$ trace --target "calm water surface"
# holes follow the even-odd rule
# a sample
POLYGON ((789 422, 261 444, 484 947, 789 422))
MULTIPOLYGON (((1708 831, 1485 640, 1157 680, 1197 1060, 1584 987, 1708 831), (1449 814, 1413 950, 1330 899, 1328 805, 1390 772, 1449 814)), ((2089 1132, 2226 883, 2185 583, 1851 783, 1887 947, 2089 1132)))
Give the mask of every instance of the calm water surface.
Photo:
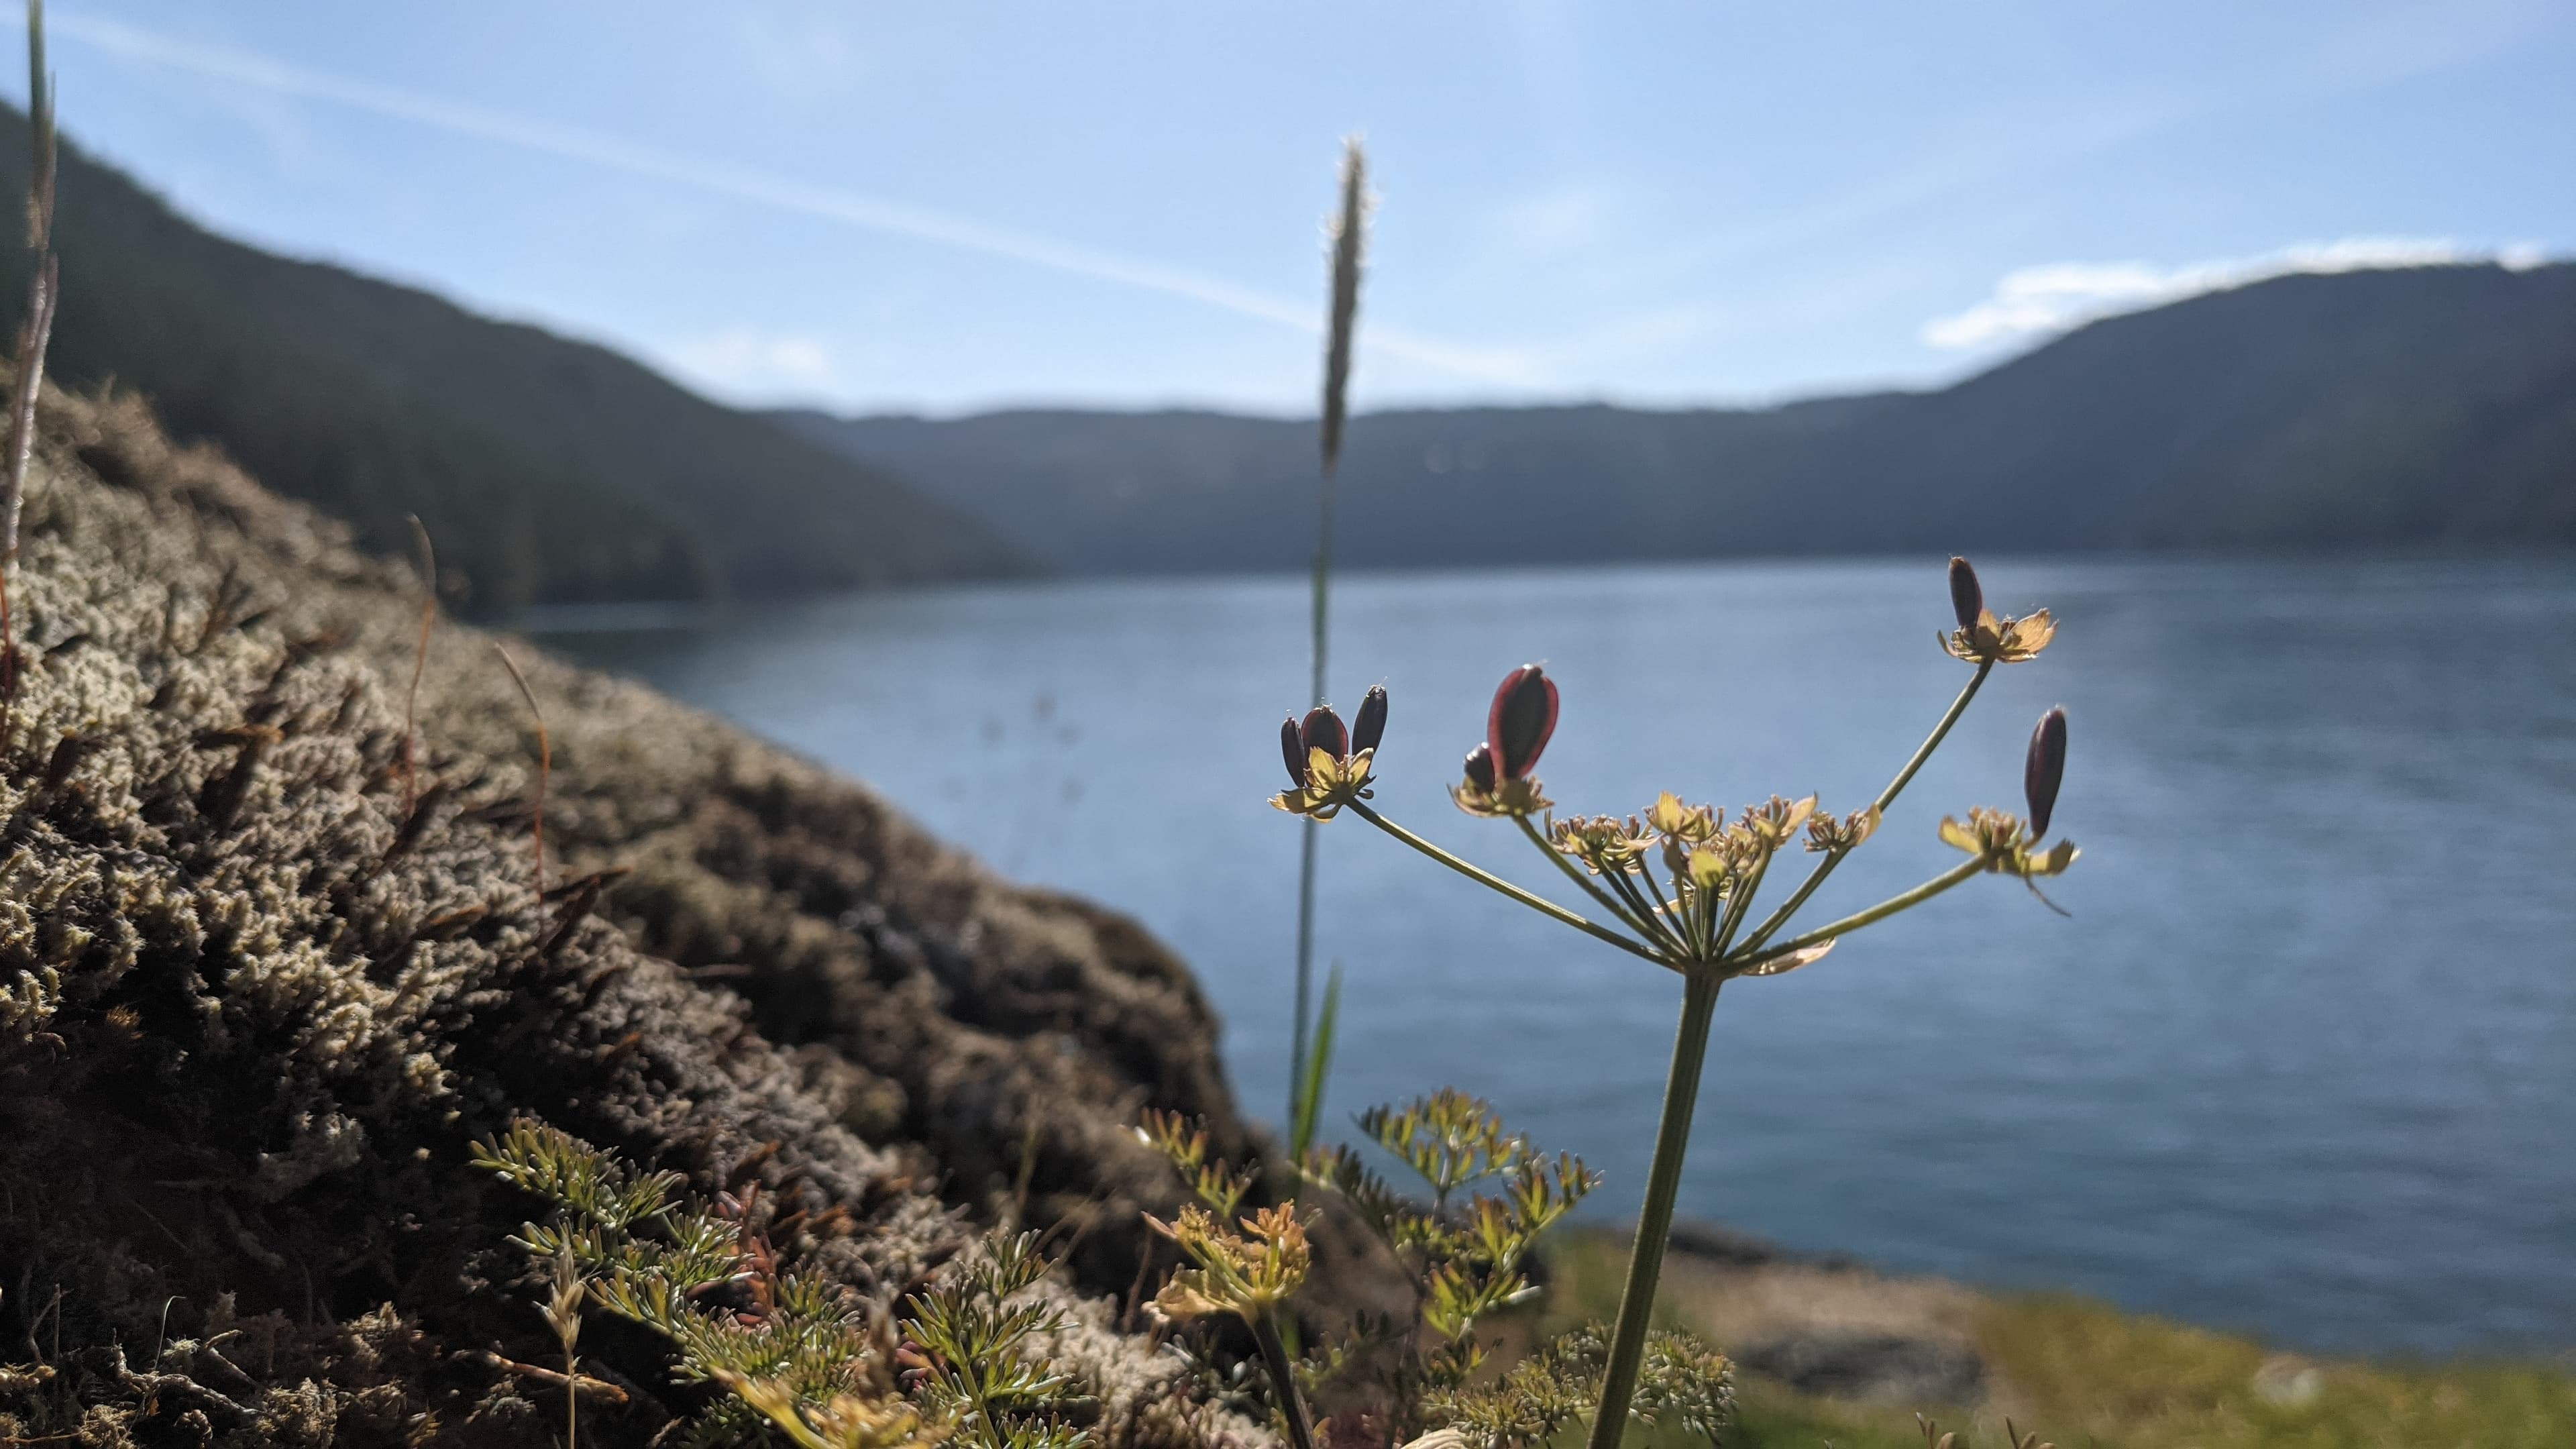
MULTIPOLYGON (((2312 1348, 2442 1354, 2576 1345, 2576 564, 2151 564, 1989 566, 1999 607, 2053 606, 2065 628, 2042 661, 2001 670, 1941 755, 1811 908, 1828 920, 1952 864, 1932 833, 1941 814, 1980 802, 2017 807, 2021 747, 2038 712, 2064 703, 2074 745, 2058 821, 2086 852, 2049 911, 2011 880, 1980 880, 1858 938, 1811 971, 1730 985, 1721 1004, 1682 1205, 1794 1244, 2001 1285, 2059 1286, 2312 1348)), ((1250 1108, 1276 1117, 1285 1069, 1298 828, 1262 802, 1281 783, 1275 727, 1306 687, 1302 580, 1050 584, 859 598, 728 613, 683 627, 559 632, 559 648, 628 672, 863 778, 1009 874, 1091 895, 1138 915, 1194 963, 1225 1015, 1227 1058, 1250 1108)), ((1967 673, 1931 642, 1948 606, 1937 566, 1781 565, 1357 578, 1337 594, 1335 698, 1384 682, 1394 695, 1378 802, 1392 817, 1537 888, 1562 884, 1508 826, 1462 817, 1444 797, 1497 678, 1524 659, 1547 660, 1565 701, 1543 774, 1566 809, 1634 810, 1663 788, 1725 803, 1818 790, 1831 808, 1865 804, 1917 742, 1967 673)), ((1577 1150, 1609 1174, 1601 1217, 1632 1210, 1645 1174, 1679 983, 1499 900, 1351 819, 1326 827, 1320 955, 1349 974, 1335 1109, 1453 1084, 1490 1097, 1543 1145, 1577 1150)))

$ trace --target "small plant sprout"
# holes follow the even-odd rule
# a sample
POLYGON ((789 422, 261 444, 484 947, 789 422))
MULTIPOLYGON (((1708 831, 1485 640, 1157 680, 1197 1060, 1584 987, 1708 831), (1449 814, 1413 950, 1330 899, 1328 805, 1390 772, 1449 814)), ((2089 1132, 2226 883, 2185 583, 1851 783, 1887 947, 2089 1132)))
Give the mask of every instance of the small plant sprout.
POLYGON ((1088 1437, 1064 1418, 1083 1393, 1039 1351, 1038 1341, 1063 1330, 1064 1318, 1030 1292, 1052 1267, 1027 1235, 990 1234, 909 1298, 889 1337, 838 1283, 782 1268, 779 1253, 760 1229, 769 1206, 753 1188, 703 1206, 681 1200, 677 1174, 640 1172, 558 1129, 523 1119, 474 1149, 475 1164, 556 1207, 553 1222, 526 1224, 514 1241, 553 1273, 554 1293, 544 1312, 571 1356, 584 1302, 660 1334, 675 1347, 674 1379, 714 1383, 730 1391, 689 1427, 686 1444, 759 1442, 764 1427, 806 1449, 921 1449, 951 1440, 974 1449, 1081 1449, 1088 1437))
MULTIPOLYGON (((1563 1218, 1600 1180, 1575 1157, 1545 1154, 1506 1128, 1486 1102, 1448 1088, 1407 1104, 1372 1108, 1355 1119, 1370 1145, 1418 1178, 1428 1200, 1400 1193, 1350 1146, 1315 1148, 1296 1165, 1301 1181, 1330 1193, 1382 1244, 1412 1293, 1409 1313, 1360 1315, 1340 1340, 1309 1345, 1302 1358, 1263 1339, 1265 1365, 1293 1439, 1307 1422, 1299 1396, 1307 1387, 1334 1384, 1345 1406, 1325 1437, 1337 1443, 1414 1441, 1428 1431, 1451 1428, 1479 1449, 1535 1445, 1592 1406, 1604 1335, 1595 1328, 1540 1346, 1534 1364, 1496 1378, 1478 1373, 1488 1360, 1477 1335, 1480 1322, 1536 1292, 1524 1270, 1539 1237, 1563 1218)), ((1234 1219, 1250 1178, 1206 1157, 1206 1136, 1169 1114, 1148 1113, 1140 1138, 1164 1154, 1201 1199, 1171 1225, 1154 1225, 1182 1244, 1196 1266, 1177 1272, 1156 1303, 1166 1318, 1239 1315, 1260 1335, 1287 1295, 1276 1285, 1303 1274, 1303 1226, 1287 1205, 1234 1219), (1276 1271, 1293 1258, 1294 1274, 1276 1271)), ((1656 1339, 1630 1415, 1651 1427, 1659 1413, 1715 1431, 1732 1395, 1725 1361, 1694 1343, 1656 1339)))
POLYGON ((558 1244, 552 1260, 552 1292, 543 1313, 557 1337, 564 1355, 567 1409, 567 1449, 577 1449, 577 1412, 579 1375, 576 1351, 581 1329, 580 1312, 588 1290, 577 1259, 569 1243, 558 1244))
MULTIPOLYGON (((1942 1431, 1935 1422, 1918 1413, 1915 1419, 1928 1449, 1961 1449, 1956 1431, 1942 1431)), ((2058 1449, 2055 1444, 2041 1440, 2036 1432, 2020 1431, 2011 1418, 2005 1418, 2006 1449, 2058 1449)))
POLYGON ((1956 627, 1940 636, 1945 650, 1975 670, 1926 738, 1877 798, 1847 815, 1821 812, 1815 797, 1769 799, 1733 813, 1665 792, 1638 814, 1559 817, 1534 771, 1555 733, 1561 703, 1557 684, 1535 663, 1510 672, 1495 691, 1482 738, 1468 754, 1452 796, 1461 811, 1510 823, 1586 901, 1593 914, 1570 909, 1466 861, 1387 818, 1370 803, 1385 712, 1382 693, 1362 713, 1366 740, 1323 706, 1283 730, 1283 750, 1293 783, 1271 803, 1316 822, 1350 811, 1411 848, 1542 915, 1684 978, 1682 1009, 1648 1182, 1618 1316, 1604 1358, 1590 1449, 1616 1449, 1648 1356, 1649 1324, 1718 994, 1726 980, 1782 975, 1823 958, 1844 936, 1916 906, 1981 874, 2009 875, 2028 883, 2065 872, 2078 856, 2071 842, 2043 845, 2063 776, 2067 735, 2063 710, 2051 710, 2033 733, 2023 772, 2028 819, 1981 807, 1941 822, 1939 836, 1969 859, 1876 905, 1802 932, 1789 933, 1800 910, 1847 856, 1878 835, 1885 813, 1936 750, 1998 665, 2031 661, 2049 644, 2057 628, 2047 610, 2001 619, 1988 608, 1974 568, 1954 557, 1948 575, 1956 627), (1754 907, 1776 857, 1795 841, 1816 859, 1802 881, 1775 908, 1756 916, 1754 907))
POLYGON ((1295 1366, 1280 1331, 1276 1311, 1303 1286, 1311 1263, 1306 1231, 1292 1203, 1258 1210, 1229 1224, 1199 1204, 1185 1204, 1171 1223, 1147 1216, 1148 1225, 1177 1244, 1193 1266, 1177 1270, 1152 1302, 1157 1314, 1176 1321, 1227 1314, 1240 1318, 1253 1334, 1293 1449, 1315 1449, 1313 1435, 1297 1385, 1295 1366))
MULTIPOLYGON (((1408 1439, 1435 1425, 1434 1399, 1462 1391, 1486 1360, 1476 1330, 1491 1314, 1524 1301, 1536 1291, 1523 1272, 1537 1241, 1600 1182, 1578 1157, 1542 1154, 1521 1134, 1508 1131, 1488 1103, 1450 1088, 1399 1106, 1378 1106, 1360 1114, 1356 1123, 1370 1143, 1412 1173, 1431 1196, 1427 1204, 1399 1194, 1350 1147, 1317 1148, 1299 1166, 1303 1178, 1332 1190, 1405 1270, 1421 1332, 1363 1323, 1362 1338, 1391 1340, 1392 1348, 1375 1354, 1372 1372, 1394 1432, 1408 1439)), ((1371 1354, 1345 1354, 1353 1367, 1372 1363, 1371 1354)))
POLYGON ((532 688, 508 651, 496 642, 494 650, 516 687, 534 722, 538 749, 538 766, 533 788, 531 840, 533 897, 541 903, 545 897, 544 809, 551 770, 551 744, 543 714, 532 688))
POLYGON ((423 593, 416 639, 414 665, 405 694, 404 727, 400 763, 403 791, 403 811, 407 818, 413 810, 418 796, 416 719, 418 696, 426 665, 426 658, 437 617, 437 568, 434 547, 427 529, 416 514, 408 517, 414 545, 414 562, 421 579, 423 593))

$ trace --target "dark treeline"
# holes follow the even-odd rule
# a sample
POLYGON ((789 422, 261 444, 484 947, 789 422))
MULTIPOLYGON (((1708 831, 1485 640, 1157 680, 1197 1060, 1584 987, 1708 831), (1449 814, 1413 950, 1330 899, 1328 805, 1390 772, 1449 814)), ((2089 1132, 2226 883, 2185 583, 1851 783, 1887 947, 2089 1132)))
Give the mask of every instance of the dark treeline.
MULTIPOLYGON (((2095 323, 1941 392, 1864 395, 1757 410, 1634 410, 1598 406, 1384 412, 1355 420, 1341 464, 1339 557, 1365 567, 1902 551, 2576 547, 2576 265, 2518 271, 2479 265, 2282 278, 2095 323)), ((1199 412, 1017 411, 947 420, 781 414, 786 423, 983 517, 1049 565, 1081 573, 1301 568, 1312 552, 1313 424, 1199 412)))
MULTIPOLYGON (((61 158, 57 241, 65 284, 48 373, 68 388, 114 384, 146 394, 176 436, 215 441, 269 486, 343 516, 380 553, 407 548, 406 514, 424 518, 446 564, 469 575, 476 609, 492 613, 530 602, 778 593, 1024 571, 1026 559, 978 521, 916 494, 882 472, 787 434, 762 417, 713 405, 609 350, 478 317, 430 295, 328 266, 282 259, 204 232, 125 177, 66 145, 61 158)), ((0 195, 23 196, 30 148, 23 113, 0 113, 0 195)), ((25 293, 26 254, 0 245, 0 320, 13 332, 25 293)))

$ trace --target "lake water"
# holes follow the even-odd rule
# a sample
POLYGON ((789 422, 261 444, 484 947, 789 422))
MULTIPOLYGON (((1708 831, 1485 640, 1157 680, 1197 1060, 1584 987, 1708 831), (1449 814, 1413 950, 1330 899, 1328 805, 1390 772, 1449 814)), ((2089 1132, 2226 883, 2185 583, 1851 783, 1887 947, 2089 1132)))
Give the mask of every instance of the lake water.
MULTIPOLYGON (((2061 1287, 2310 1349, 2445 1355, 2576 1346, 2576 564, 1995 563, 1984 570, 1998 608, 2053 607, 2064 628, 2041 661, 2001 669, 1941 754, 1809 910, 1822 922, 1950 866, 1937 820, 1977 802, 2018 809, 2022 745, 2042 709, 2066 705, 2073 742, 2058 826, 2086 852, 2046 908, 2010 879, 1981 879, 1857 937, 1809 971, 1730 985, 1720 1004, 1682 1208, 1798 1245, 1991 1284, 2061 1287)), ((1193 962, 1225 1016, 1227 1061, 1250 1109, 1276 1119, 1285 1086, 1298 830, 1263 799, 1282 784, 1276 725, 1306 689, 1302 579, 1044 583, 739 609, 680 625, 554 632, 557 648, 637 676, 861 777, 1009 875, 1085 893, 1137 915, 1193 962)), ((1382 681, 1394 698, 1377 802, 1395 820, 1560 897, 1564 885, 1508 825, 1465 818, 1445 798, 1498 678, 1524 660, 1546 660, 1564 701, 1542 774, 1564 809, 1631 811, 1665 788, 1726 804, 1817 791, 1833 809, 1865 804, 1919 740, 1968 673, 1932 643, 1949 610, 1936 561, 1352 577, 1336 593, 1334 696, 1347 705, 1382 681)), ((1332 1114, 1449 1083, 1491 1098, 1543 1146, 1575 1150, 1609 1174, 1597 1217, 1632 1213, 1643 1179, 1680 990, 1677 979, 1504 902, 1349 818, 1324 827, 1320 955, 1348 972, 1332 1114)))

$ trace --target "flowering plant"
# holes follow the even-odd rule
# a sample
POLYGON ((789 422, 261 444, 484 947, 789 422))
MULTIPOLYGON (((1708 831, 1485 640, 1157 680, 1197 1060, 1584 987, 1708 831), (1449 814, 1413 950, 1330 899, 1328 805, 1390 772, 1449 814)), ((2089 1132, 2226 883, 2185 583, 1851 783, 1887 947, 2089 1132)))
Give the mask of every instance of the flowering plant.
POLYGON ((1940 637, 1947 653, 1976 667, 1972 676, 1890 784, 1865 807, 1841 816, 1819 810, 1816 796, 1771 798, 1733 813, 1663 792, 1641 814, 1558 817, 1534 770, 1554 735, 1560 708, 1559 688, 1536 663, 1511 671, 1494 692, 1483 737, 1468 753, 1451 798, 1467 814, 1510 822, 1587 900, 1595 914, 1570 909, 1470 863, 1389 819, 1373 806, 1371 785, 1387 718, 1387 693, 1373 688, 1350 729, 1326 706, 1282 726, 1283 753, 1292 784, 1271 803, 1320 822, 1350 812, 1420 853, 1547 917, 1683 977, 1684 996, 1655 1150, 1619 1314, 1605 1356, 1590 1449, 1616 1449, 1646 1355, 1650 1314, 1674 1207, 1715 1004, 1722 984, 1736 978, 1781 975, 1821 960, 1846 935, 1929 900, 1980 874, 2010 875, 2029 883, 2065 872, 2078 856, 2070 841, 2044 847, 2065 764, 2068 731, 2063 709, 2049 710, 2034 730, 2024 763, 2026 818, 1983 807, 1941 821, 1939 837, 1969 858, 1893 898, 1803 932, 1783 934, 1841 861, 1877 835, 1886 811, 1936 750, 1998 665, 2032 661, 2052 642, 2057 626, 2047 610, 2001 619, 1986 607, 1976 571, 1961 557, 1948 566, 1955 628, 1940 637), (1757 918, 1752 909, 1778 854, 1800 840, 1816 862, 1784 901, 1757 918))

